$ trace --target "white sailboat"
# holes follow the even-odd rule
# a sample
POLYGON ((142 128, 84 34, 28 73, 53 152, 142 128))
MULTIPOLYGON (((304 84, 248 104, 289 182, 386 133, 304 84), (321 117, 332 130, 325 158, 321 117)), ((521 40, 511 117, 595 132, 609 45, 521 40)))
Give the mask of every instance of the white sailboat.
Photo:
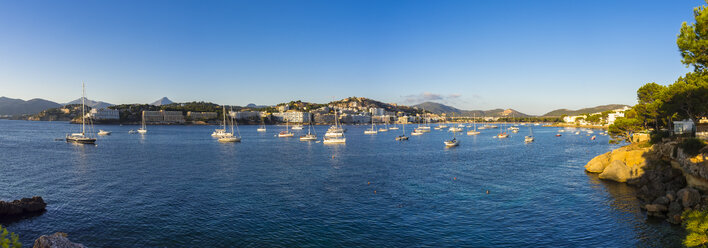
POLYGON ((308 129, 308 133, 305 135, 300 136, 300 141, 313 141, 317 140, 317 138, 316 133, 313 133, 312 123, 313 122, 309 121, 308 129))
POLYGON ((456 140, 456 132, 453 131, 453 138, 450 140, 448 140, 444 141, 445 146, 448 147, 455 147, 459 145, 460 141, 458 140, 456 140))
POLYGON ((264 120, 264 117, 261 116, 262 123, 260 127, 258 129, 257 127, 257 132, 265 132, 267 131, 264 120))
POLYGON ((481 132, 477 131, 475 118, 476 116, 477 115, 473 115, 473 130, 468 131, 467 134, 468 135, 476 135, 481 134, 479 133, 481 132))
MULTIPOLYGON (((231 120, 231 132, 226 135, 219 138, 218 141, 221 142, 240 142, 241 140, 240 132, 238 131, 238 127, 232 115, 231 120), (236 131, 237 133, 234 132, 234 125, 236 125, 236 131), (235 135, 238 133, 238 136, 235 135)), ((224 109, 225 111, 225 106, 224 109)))
POLYGON ((226 127, 226 115, 225 106, 223 106, 223 128, 219 129, 215 129, 215 131, 210 135, 213 137, 221 138, 222 137, 232 137, 233 135, 233 133, 228 133, 226 127))
POLYGON ((85 104, 85 86, 82 82, 82 106, 81 119, 82 123, 81 132, 79 133, 75 133, 67 134, 66 137, 66 142, 78 143, 83 144, 95 144, 96 138, 87 136, 86 127, 85 104))
POLYGON ((334 110, 335 114, 335 125, 329 128, 325 135, 323 139, 323 143, 326 144, 342 144, 346 143, 346 138, 344 135, 344 128, 339 126, 339 124, 337 116, 337 111, 336 109, 334 110))
POLYGON ((525 139, 524 139, 526 143, 534 142, 535 138, 534 138, 532 130, 532 126, 529 126, 529 136, 525 136, 525 139))
POLYGON ((375 127, 374 121, 374 117, 372 114, 371 119, 371 128, 364 131, 364 134, 377 134, 378 132, 375 127))
POLYGON ((289 131, 289 121, 290 120, 286 121, 286 129, 285 131, 281 131, 278 135, 278 137, 282 137, 280 138, 287 137, 293 137, 294 135, 293 133, 289 131))
POLYGON ((377 131, 382 132, 387 132, 389 129, 387 123, 388 125, 388 120, 384 120, 384 128, 379 128, 379 130, 377 131))
POLYGON ((141 128, 140 128, 136 131, 141 134, 146 134, 147 132, 145 117, 145 112, 143 109, 142 113, 141 122, 141 128))
POLYGON ((505 132, 503 132, 503 124, 499 126, 500 130, 500 133, 495 136, 498 138, 508 138, 508 134, 505 132))

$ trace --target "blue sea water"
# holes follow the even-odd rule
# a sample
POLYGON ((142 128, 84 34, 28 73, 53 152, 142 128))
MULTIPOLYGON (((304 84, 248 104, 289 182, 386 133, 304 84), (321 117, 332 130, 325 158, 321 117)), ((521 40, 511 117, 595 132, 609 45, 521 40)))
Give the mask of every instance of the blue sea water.
MULTIPOLYGON (((60 140, 68 132, 76 131, 79 125, 57 122, 0 121, 0 201, 40 195, 48 202, 47 211, 41 215, 22 219, 0 220, 0 224, 19 235, 26 247, 41 235, 65 231, 71 240, 92 247, 489 247, 656 247, 679 246, 684 231, 661 220, 647 219, 633 196, 634 189, 623 184, 601 181, 594 175, 585 173, 582 166, 593 157, 617 147, 608 143, 608 136, 598 136, 597 140, 567 132, 561 137, 555 137, 558 128, 534 127, 535 143, 524 144, 523 136, 528 134, 528 126, 508 139, 493 139, 496 130, 482 130, 479 136, 458 136, 460 147, 444 148, 443 141, 452 137, 449 132, 436 130, 421 136, 413 136, 406 143, 393 140, 402 130, 363 135, 366 126, 348 126, 347 144, 330 145, 274 136, 285 127, 269 125, 267 133, 258 133, 255 126, 241 126, 242 143, 219 143, 210 136, 215 126, 149 126, 147 135, 127 134, 137 126, 98 125, 94 128, 113 131, 112 135, 99 138, 96 146, 70 144, 60 140)), ((322 136, 327 126, 316 126, 316 132, 322 136)))

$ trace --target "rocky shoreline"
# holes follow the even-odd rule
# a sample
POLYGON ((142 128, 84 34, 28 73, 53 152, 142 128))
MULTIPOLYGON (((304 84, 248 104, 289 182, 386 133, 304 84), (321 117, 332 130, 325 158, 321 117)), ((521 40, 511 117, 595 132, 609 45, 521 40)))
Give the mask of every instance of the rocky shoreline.
POLYGON ((594 158, 585 165, 585 170, 590 173, 599 173, 598 178, 627 184, 638 188, 637 197, 641 203, 641 208, 647 211, 647 215, 662 218, 673 224, 680 224, 683 211, 691 209, 703 209, 708 207, 708 163, 705 152, 696 156, 689 156, 679 147, 677 142, 665 142, 665 143, 650 145, 646 143, 633 144, 619 148, 594 158))
POLYGON ((11 216, 16 216, 29 215, 39 213, 45 211, 47 205, 42 198, 43 197, 35 196, 31 198, 23 198, 20 200, 15 200, 11 202, 0 201, 0 217, 11 216))

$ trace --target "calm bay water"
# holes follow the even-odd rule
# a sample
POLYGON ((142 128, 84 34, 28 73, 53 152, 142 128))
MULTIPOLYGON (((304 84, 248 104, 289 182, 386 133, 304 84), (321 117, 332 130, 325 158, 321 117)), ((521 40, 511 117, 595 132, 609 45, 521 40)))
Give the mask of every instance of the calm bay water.
MULTIPOLYGON (((482 130, 479 136, 460 136, 460 147, 445 149, 442 143, 451 133, 436 130, 405 142, 393 141, 400 130, 364 136, 365 126, 348 126, 346 145, 332 145, 273 137, 285 127, 269 126, 267 133, 258 133, 255 126, 241 126, 242 143, 221 144, 210 136, 215 126, 149 126, 147 135, 127 134, 134 126, 98 126, 94 128, 113 131, 113 135, 99 138, 96 146, 75 145, 55 140, 77 129, 77 125, 55 122, 0 121, 0 201, 40 195, 48 202, 47 211, 39 216, 18 220, 0 220, 1 224, 19 235, 26 246, 39 236, 59 231, 68 233, 71 240, 92 247, 328 247, 336 246, 399 247, 424 246, 479 246, 663 247, 680 245, 682 229, 659 220, 646 220, 633 196, 634 189, 621 184, 601 181, 583 171, 584 164, 595 156, 615 148, 604 135, 592 142, 587 136, 568 133, 556 138, 557 128, 534 127, 536 143, 524 144, 527 127, 508 139, 493 139, 496 130, 482 130)), ((322 136, 327 126, 318 126, 315 131, 322 136)))

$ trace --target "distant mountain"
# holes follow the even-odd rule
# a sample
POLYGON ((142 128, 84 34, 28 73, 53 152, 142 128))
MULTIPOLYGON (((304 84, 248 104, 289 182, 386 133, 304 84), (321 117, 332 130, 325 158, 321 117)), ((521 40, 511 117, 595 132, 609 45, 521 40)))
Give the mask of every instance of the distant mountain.
POLYGON ((436 114, 448 113, 449 114, 453 113, 457 114, 461 114, 463 111, 454 107, 434 102, 425 102, 411 106, 413 107, 417 107, 417 108, 426 110, 436 114))
MULTIPOLYGON (((112 104, 100 101, 96 101, 85 98, 85 104, 90 107, 93 108, 101 109, 102 108, 106 108, 110 106, 112 106, 115 104, 112 104)), ((77 104, 81 104, 82 100, 82 98, 78 98, 78 99, 72 101, 65 104, 63 105, 77 104)))
POLYGON ((4 97, 0 97, 0 115, 13 115, 34 114, 38 113, 46 109, 59 107, 62 105, 55 102, 37 98, 26 101, 19 99, 15 99, 4 97))
POLYGON ((528 117, 532 116, 512 109, 503 109, 481 110, 461 110, 454 107, 438 103, 432 102, 425 102, 420 104, 414 105, 411 107, 416 107, 420 109, 424 109, 433 113, 438 114, 446 113, 447 115, 453 114, 461 116, 494 117, 528 117))
POLYGON ((585 108, 577 110, 560 109, 554 110, 543 115, 544 116, 551 116, 572 115, 587 114, 606 111, 628 107, 628 105, 616 104, 611 104, 607 105, 603 105, 589 108, 585 108))
POLYGON ((164 98, 159 99, 156 101, 150 104, 150 105, 159 106, 175 103, 166 97, 162 97, 164 98))

